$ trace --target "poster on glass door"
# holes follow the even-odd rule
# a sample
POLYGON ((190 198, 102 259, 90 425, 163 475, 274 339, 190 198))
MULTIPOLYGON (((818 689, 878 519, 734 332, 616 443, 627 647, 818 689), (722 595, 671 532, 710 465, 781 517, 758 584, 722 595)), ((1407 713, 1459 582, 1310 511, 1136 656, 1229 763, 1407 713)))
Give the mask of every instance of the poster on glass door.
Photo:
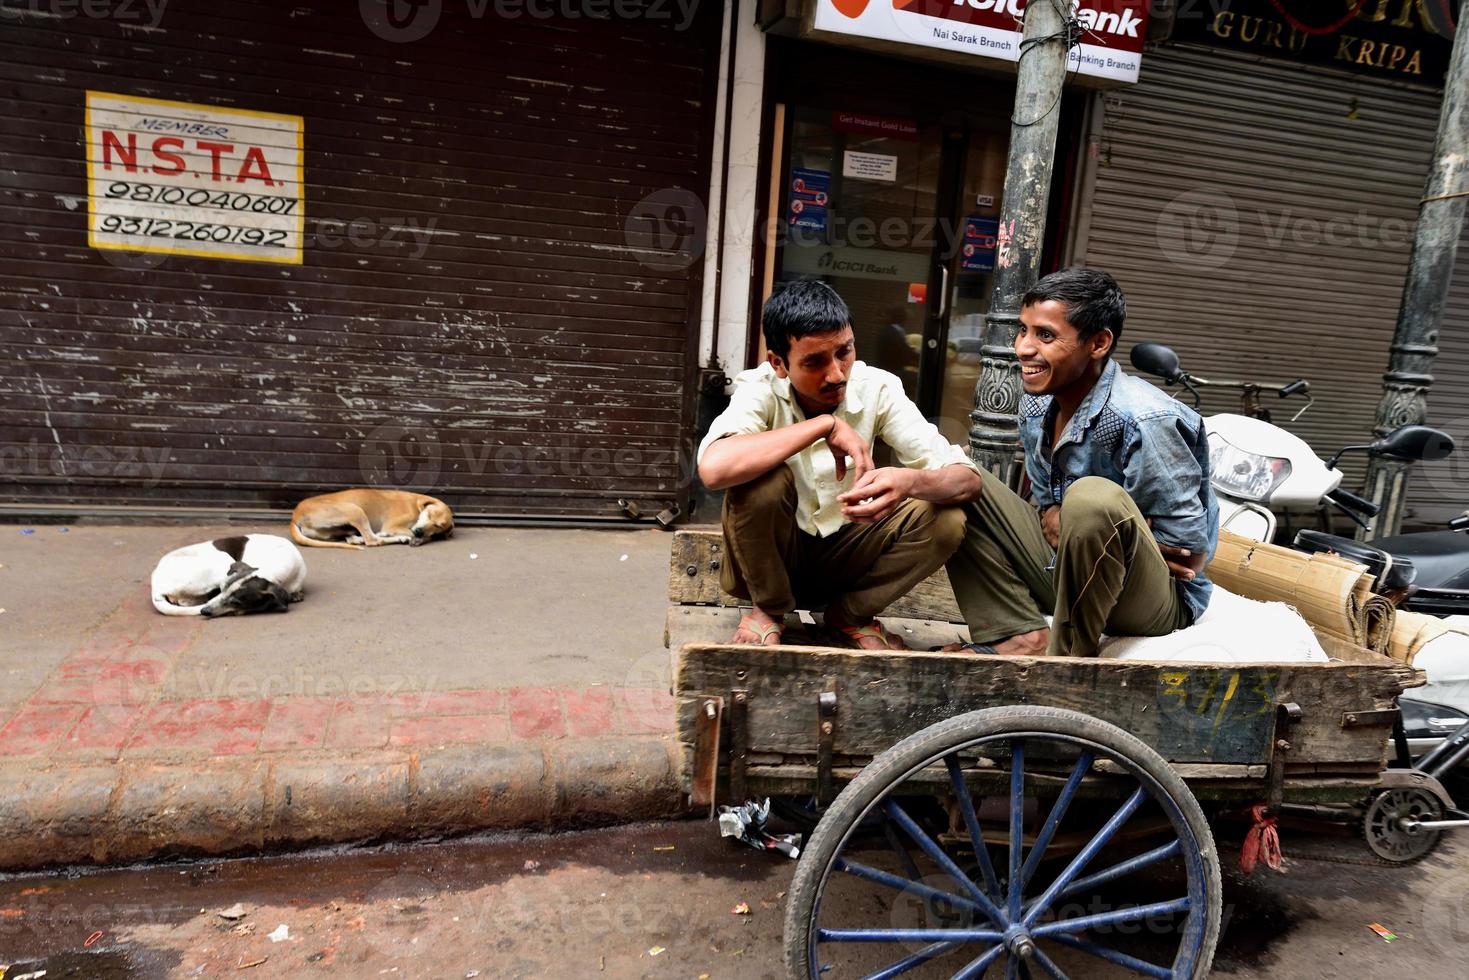
POLYGON ((960 272, 985 272, 994 270, 998 239, 999 219, 976 215, 970 215, 965 219, 964 234, 961 247, 960 272))
POLYGON ((830 189, 830 171, 796 167, 792 168, 789 185, 790 197, 788 209, 788 223, 795 228, 805 229, 821 234, 826 232, 830 189))
MULTIPOLYGON (((988 60, 1018 62, 1024 0, 816 0, 813 30, 964 53, 988 60)), ((1138 77, 1147 24, 1148 0, 1080 0, 1076 16, 1084 30, 1082 41, 1068 53, 1068 71, 1122 83, 1135 83, 1138 77)))

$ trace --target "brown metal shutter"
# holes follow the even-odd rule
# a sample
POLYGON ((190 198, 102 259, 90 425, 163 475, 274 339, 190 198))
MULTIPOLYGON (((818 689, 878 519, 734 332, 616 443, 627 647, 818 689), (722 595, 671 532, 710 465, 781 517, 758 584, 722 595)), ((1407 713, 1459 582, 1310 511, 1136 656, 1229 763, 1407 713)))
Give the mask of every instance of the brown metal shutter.
POLYGON ((1434 382, 1428 394, 1428 423, 1449 432, 1457 442, 1456 452, 1446 460, 1416 465, 1411 473, 1408 491, 1408 513, 1404 521, 1405 528, 1441 527, 1448 521, 1469 509, 1469 220, 1460 239, 1455 272, 1438 341, 1439 351, 1433 369, 1434 382))
MULTIPOLYGON (((1086 263, 1113 272, 1127 293, 1129 313, 1121 358, 1135 342, 1157 341, 1176 348, 1186 369, 1205 377, 1284 382, 1301 376, 1311 381, 1316 404, 1296 423, 1276 404, 1275 419, 1325 455, 1370 438, 1409 258, 1411 231, 1431 154, 1440 98, 1435 92, 1224 52, 1177 47, 1148 51, 1138 85, 1109 94, 1086 255, 1086 263)), ((1205 414, 1239 410, 1238 398, 1216 393, 1203 400, 1205 414)), ((1360 454, 1344 462, 1347 487, 1360 487, 1366 468, 1360 454)))
MULTIPOLYGON (((412 487, 442 495, 464 515, 620 517, 619 497, 650 505, 681 499, 692 408, 690 323, 697 318, 700 230, 640 225, 650 205, 707 197, 711 94, 718 55, 718 5, 700 4, 690 25, 677 12, 635 19, 496 18, 494 4, 441 3, 442 17, 426 39, 392 44, 366 27, 356 4, 171 1, 156 30, 115 19, 59 18, 14 10, 5 30, 3 113, 10 121, 0 199, 4 268, 0 275, 0 333, 8 355, 0 374, 0 499, 13 505, 286 508, 309 492, 365 484, 412 487), (140 265, 88 248, 82 109, 89 90, 304 116, 307 249, 297 266, 179 256, 140 265), (359 221, 359 244, 341 233, 359 221)), ((663 218, 697 222, 697 206, 663 218)))

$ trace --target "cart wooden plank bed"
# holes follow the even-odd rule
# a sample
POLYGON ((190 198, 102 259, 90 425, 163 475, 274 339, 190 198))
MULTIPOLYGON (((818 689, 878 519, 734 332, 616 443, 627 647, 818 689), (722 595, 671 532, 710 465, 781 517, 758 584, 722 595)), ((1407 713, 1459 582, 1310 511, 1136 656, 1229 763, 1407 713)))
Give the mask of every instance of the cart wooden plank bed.
MULTIPOLYGON (((1386 764, 1399 694, 1424 682, 1421 671, 1325 635, 1320 639, 1337 662, 1230 665, 1159 663, 1072 658, 980 657, 970 654, 862 651, 826 646, 788 645, 764 648, 727 643, 738 623, 737 601, 719 590, 720 534, 681 530, 673 541, 666 640, 671 652, 684 789, 698 806, 731 796, 817 792, 826 757, 837 787, 878 753, 931 724, 967 711, 1002 705, 1044 705, 1079 710, 1132 733, 1156 749, 1202 798, 1266 796, 1273 761, 1280 766, 1285 802, 1345 802, 1358 799, 1377 781, 1386 764), (1281 706, 1298 705, 1299 716, 1280 718, 1281 706), (707 711, 712 704, 719 720, 716 739, 707 711)), ((967 634, 942 570, 884 613, 884 622, 917 646, 938 645, 967 634)))

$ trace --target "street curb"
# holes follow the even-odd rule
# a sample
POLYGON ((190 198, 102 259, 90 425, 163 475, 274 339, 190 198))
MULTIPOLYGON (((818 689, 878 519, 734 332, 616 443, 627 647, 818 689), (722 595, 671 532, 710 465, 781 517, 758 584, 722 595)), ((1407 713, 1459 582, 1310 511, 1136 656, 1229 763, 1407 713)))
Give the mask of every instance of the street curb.
POLYGON ((489 744, 455 744, 408 752, 310 754, 181 762, 140 761, 101 766, 0 764, 0 871, 35 870, 59 865, 128 863, 147 859, 264 853, 321 844, 438 837, 484 830, 559 830, 682 816, 688 813, 678 780, 674 740, 650 737, 489 744))

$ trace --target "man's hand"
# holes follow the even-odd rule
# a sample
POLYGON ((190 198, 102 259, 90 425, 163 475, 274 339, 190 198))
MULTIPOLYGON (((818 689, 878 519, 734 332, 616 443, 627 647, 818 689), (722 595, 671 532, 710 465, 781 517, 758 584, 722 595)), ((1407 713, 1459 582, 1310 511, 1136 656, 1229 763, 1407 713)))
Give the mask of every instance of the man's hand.
POLYGON ((852 489, 838 496, 843 505, 843 514, 846 519, 859 523, 875 523, 885 518, 900 504, 911 497, 918 471, 902 467, 885 467, 871 470, 858 476, 852 489))
POLYGON ((861 483, 864 476, 874 468, 870 449, 867 444, 849 424, 833 415, 834 424, 826 440, 835 461, 835 474, 838 481, 845 480, 847 468, 845 458, 851 456, 855 478, 854 488, 861 483))
MULTIPOLYGON (((1164 544, 1154 538, 1172 577, 1182 581, 1192 581, 1203 569, 1206 563, 1206 555, 1197 554, 1188 549, 1164 544)), ((1152 519, 1147 519, 1148 527, 1152 528, 1152 519)))
POLYGON ((1173 577, 1185 582, 1193 580, 1206 564, 1206 556, 1192 552, 1188 549, 1171 546, 1158 542, 1159 549, 1173 577))
POLYGON ((1053 505, 1041 513, 1041 522, 1045 539, 1054 552, 1058 547, 1060 528, 1061 509, 1060 505, 1053 505))

